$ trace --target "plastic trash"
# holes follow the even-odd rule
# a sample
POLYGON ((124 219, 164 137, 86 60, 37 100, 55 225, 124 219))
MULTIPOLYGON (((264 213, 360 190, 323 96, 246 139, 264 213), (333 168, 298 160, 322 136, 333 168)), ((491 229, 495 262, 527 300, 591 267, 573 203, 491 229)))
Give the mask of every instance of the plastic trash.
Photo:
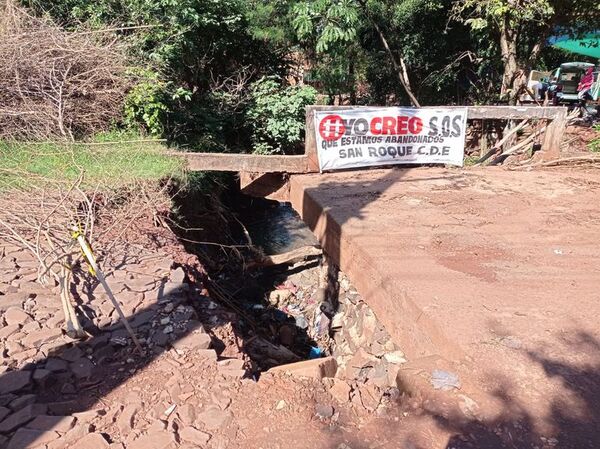
POLYGON ((431 382, 434 388, 439 390, 448 391, 454 389, 460 389, 461 385, 458 376, 454 373, 442 370, 434 370, 432 373, 432 377, 431 382))
POLYGON ((310 359, 314 359, 319 358, 323 356, 323 351, 321 348, 317 347, 311 347, 308 357, 310 359))
POLYGON ((304 330, 308 329, 309 325, 309 324, 305 317, 301 315, 295 317, 295 323, 297 327, 303 330, 304 330))

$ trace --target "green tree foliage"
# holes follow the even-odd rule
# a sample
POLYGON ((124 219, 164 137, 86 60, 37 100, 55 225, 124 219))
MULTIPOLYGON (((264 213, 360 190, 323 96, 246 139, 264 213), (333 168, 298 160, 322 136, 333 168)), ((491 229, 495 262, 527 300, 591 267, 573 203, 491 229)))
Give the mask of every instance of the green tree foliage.
POLYGON ((130 40, 133 61, 144 68, 139 84, 131 93, 125 105, 126 122, 139 124, 153 134, 162 134, 174 140, 204 149, 243 148, 250 142, 236 131, 243 128, 244 107, 235 109, 225 108, 217 89, 229 78, 242 71, 250 72, 256 80, 264 75, 285 73, 284 60, 277 47, 254 36, 247 17, 248 3, 242 0, 46 0, 32 0, 31 6, 41 14, 52 14, 55 19, 69 28, 76 29, 83 24, 87 27, 119 28, 122 38, 130 40))
POLYGON ((141 74, 140 81, 135 85, 126 98, 124 108, 124 122, 130 128, 134 129, 140 125, 153 136, 162 136, 164 129, 165 117, 169 110, 165 83, 159 79, 158 75, 155 72, 147 71, 141 74))
POLYGON ((316 101, 316 92, 334 102, 357 104, 415 104, 415 98, 422 104, 463 104, 496 101, 499 88, 514 102, 529 70, 537 62, 550 67, 560 62, 556 52, 545 48, 546 39, 558 29, 577 34, 596 27, 599 7, 595 0, 193 0, 22 0, 40 14, 48 14, 69 29, 117 28, 120 38, 131 42, 131 60, 139 83, 131 91, 124 105, 124 124, 205 151, 258 151, 268 153, 293 152, 298 144, 303 124, 303 105, 316 101), (314 86, 317 90, 290 86, 284 81, 293 79, 314 86))
POLYGON ((350 102, 372 102, 385 103, 392 93, 395 103, 408 104, 404 82, 411 81, 413 89, 425 103, 436 104, 451 101, 459 95, 463 97, 471 88, 470 78, 475 78, 474 57, 466 57, 474 54, 473 40, 465 26, 455 23, 448 26, 449 12, 452 7, 452 0, 320 0, 290 2, 292 25, 303 48, 310 53, 315 64, 313 73, 330 97, 335 92, 349 93, 350 102), (399 60, 406 64, 410 80, 403 80, 399 60), (357 98, 356 91, 359 86, 369 86, 368 92, 361 88, 363 98, 357 98), (385 46, 384 39, 389 46, 389 51, 385 46))
POLYGON ((279 80, 272 78, 262 78, 251 85, 251 103, 247 112, 248 123, 251 129, 253 146, 255 152, 262 154, 291 154, 298 151, 304 135, 305 117, 305 107, 316 102, 317 91, 313 87, 303 86, 290 86, 282 88, 279 80))

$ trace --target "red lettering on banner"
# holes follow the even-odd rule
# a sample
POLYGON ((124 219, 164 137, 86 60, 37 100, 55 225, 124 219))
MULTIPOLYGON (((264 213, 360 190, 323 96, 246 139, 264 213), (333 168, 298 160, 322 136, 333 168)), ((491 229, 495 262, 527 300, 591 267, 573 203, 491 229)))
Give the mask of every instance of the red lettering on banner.
POLYGON ((322 119, 319 125, 319 132, 322 138, 326 141, 334 141, 339 139, 346 133, 346 128, 343 119, 338 115, 328 115, 322 119))
POLYGON ((370 126, 370 130, 371 134, 376 135, 380 135, 382 132, 381 126, 382 124, 382 118, 378 117, 376 117, 372 119, 370 126), (379 128, 377 127, 379 124, 379 128))
POLYGON ((382 127, 381 134, 391 134, 391 135, 395 134, 395 130, 396 120, 392 117, 383 117, 383 123, 382 127))
POLYGON ((407 134, 409 117, 405 116, 399 116, 398 119, 397 134, 402 135, 403 135, 407 134))
POLYGON ((414 118, 411 118, 408 124, 408 129, 411 134, 420 134, 423 129, 423 122, 421 118, 417 117, 412 117, 414 118))

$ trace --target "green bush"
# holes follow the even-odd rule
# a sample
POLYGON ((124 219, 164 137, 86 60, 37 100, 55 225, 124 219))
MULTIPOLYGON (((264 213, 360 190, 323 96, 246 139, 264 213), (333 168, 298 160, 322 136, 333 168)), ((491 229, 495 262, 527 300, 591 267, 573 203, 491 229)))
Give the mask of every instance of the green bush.
POLYGON ((254 153, 261 154, 287 154, 294 153, 298 148, 303 138, 305 122, 305 107, 316 102, 317 92, 314 88, 307 86, 282 86, 277 77, 267 77, 253 83, 250 89, 251 100, 246 115, 246 120, 251 130, 251 139, 254 153))
POLYGON ((600 152, 600 125, 596 125, 593 127, 596 132, 598 136, 596 138, 589 142, 588 147, 592 152, 600 152))
POLYGON ((134 86, 125 99, 124 112, 124 122, 126 126, 133 129, 137 129, 141 128, 145 131, 154 136, 162 136, 166 117, 169 110, 167 103, 168 99, 166 82, 161 81, 157 73, 144 71, 140 81, 134 86))

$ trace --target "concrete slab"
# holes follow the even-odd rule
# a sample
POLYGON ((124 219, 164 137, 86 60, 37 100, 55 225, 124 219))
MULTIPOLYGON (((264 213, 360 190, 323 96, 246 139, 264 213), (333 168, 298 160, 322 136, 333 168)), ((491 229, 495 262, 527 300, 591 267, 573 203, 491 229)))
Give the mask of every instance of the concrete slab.
MULTIPOLYGON (((292 176, 290 183, 290 201, 322 243, 327 253, 340 265, 411 360, 439 356, 449 361, 449 367, 459 373, 466 386, 470 383, 495 403, 488 416, 499 416, 503 410, 518 410, 524 419, 530 417, 548 435, 567 424, 571 413, 589 418, 571 421, 571 426, 599 426, 600 384, 600 326, 596 323, 600 312, 600 255, 598 244, 600 233, 600 175, 599 171, 565 170, 524 172, 499 169, 390 169, 292 176)), ((589 447, 584 428, 579 447, 589 447)))

